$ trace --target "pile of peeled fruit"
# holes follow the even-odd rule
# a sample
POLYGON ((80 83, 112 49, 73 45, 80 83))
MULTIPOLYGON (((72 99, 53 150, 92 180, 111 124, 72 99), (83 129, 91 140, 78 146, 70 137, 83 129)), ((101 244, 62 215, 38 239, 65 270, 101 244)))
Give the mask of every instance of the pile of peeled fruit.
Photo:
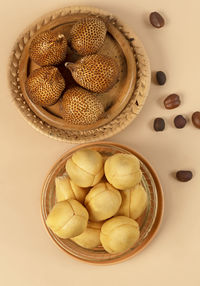
POLYGON ((61 176, 55 178, 56 203, 48 215, 46 222, 47 226, 59 237, 63 239, 70 239, 80 246, 89 249, 93 249, 101 245, 108 253, 115 254, 124 252, 134 246, 139 239, 140 235, 140 228, 137 220, 145 210, 147 203, 147 194, 141 183, 142 175, 138 158, 131 154, 118 153, 108 157, 103 157, 100 152, 92 149, 81 149, 73 153, 72 157, 66 161, 66 172, 61 176))

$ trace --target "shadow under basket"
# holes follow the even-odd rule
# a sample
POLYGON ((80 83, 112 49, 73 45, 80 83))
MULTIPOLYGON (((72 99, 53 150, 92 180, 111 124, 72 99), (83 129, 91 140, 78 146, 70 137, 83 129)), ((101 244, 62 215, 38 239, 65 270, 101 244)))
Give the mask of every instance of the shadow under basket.
MULTIPOLYGON (((151 72, 148 57, 140 40, 130 29, 123 24, 115 17, 109 13, 96 8, 75 6, 62 9, 52 12, 43 17, 30 26, 19 38, 14 47, 11 57, 9 69, 10 86, 12 91, 12 96, 17 107, 27 121, 35 128, 42 133, 51 137, 71 143, 83 143, 107 138, 119 132, 123 129, 135 118, 142 108, 149 91, 151 72), (72 125, 63 120, 61 114, 59 101, 54 105, 47 108, 44 108, 33 103, 29 98, 25 89, 25 83, 28 76, 34 69, 39 68, 29 57, 29 47, 32 40, 37 34, 47 30, 54 30, 62 33, 68 38, 70 30, 74 23, 89 15, 95 15, 105 21, 108 30, 104 44, 98 53, 110 56, 116 60, 120 68, 120 74, 118 82, 107 92, 97 95, 102 102, 105 108, 104 114, 96 123, 89 125, 72 125)), ((72 78, 70 74, 66 69, 63 64, 58 67, 65 78, 66 84, 66 89, 72 78)), ((66 61, 75 61, 80 58, 68 48, 66 57, 66 61)))
POLYGON ((41 197, 41 212, 43 221, 48 233, 56 244, 58 246, 67 253, 80 260, 91 263, 100 264, 109 264, 123 261, 133 256, 146 247, 155 235, 159 227, 163 212, 163 198, 162 189, 156 174, 148 162, 140 155, 133 150, 125 146, 109 142, 98 142, 96 143, 91 143, 82 145, 74 148, 65 153, 55 164, 50 171, 43 186, 41 197), (69 239, 62 239, 55 235, 46 225, 46 219, 55 202, 55 177, 62 175, 65 171, 65 167, 66 161, 74 154, 72 153, 82 148, 88 148, 99 151, 104 157, 107 157, 117 153, 133 154, 139 159, 142 172, 142 184, 147 194, 148 200, 147 207, 144 213, 137 220, 140 226, 141 235, 137 243, 130 249, 124 253, 116 254, 108 254, 101 246, 94 249, 85 249, 69 239))

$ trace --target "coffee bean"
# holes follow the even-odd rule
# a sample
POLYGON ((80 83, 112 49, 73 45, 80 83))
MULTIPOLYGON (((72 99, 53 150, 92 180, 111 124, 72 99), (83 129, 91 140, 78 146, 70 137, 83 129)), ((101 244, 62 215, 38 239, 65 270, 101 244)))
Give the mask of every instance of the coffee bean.
POLYGON ((164 105, 166 109, 172 109, 178 107, 180 104, 181 103, 180 98, 177 94, 172 94, 168 96, 167 97, 164 101, 164 105))
POLYGON ((192 116, 192 121, 195 127, 200 129, 200 112, 198 111, 196 112, 194 112, 192 116))
POLYGON ((187 170, 180 170, 176 172, 176 177, 179 181, 184 182, 186 182, 192 179, 193 175, 191 171, 187 170))
POLYGON ((179 129, 184 128, 184 127, 186 124, 186 119, 181 115, 179 115, 174 118, 174 123, 175 127, 179 129))
POLYGON ((156 78, 159 85, 164 85, 166 81, 166 76, 164 72, 160 71, 159 70, 156 74, 156 78))
POLYGON ((160 28, 164 26, 165 22, 164 18, 157 12, 152 12, 150 15, 149 19, 151 24, 155 27, 158 28, 160 28))
POLYGON ((163 131, 165 128, 165 122, 163 118, 156 118, 154 121, 154 130, 157 131, 163 131))

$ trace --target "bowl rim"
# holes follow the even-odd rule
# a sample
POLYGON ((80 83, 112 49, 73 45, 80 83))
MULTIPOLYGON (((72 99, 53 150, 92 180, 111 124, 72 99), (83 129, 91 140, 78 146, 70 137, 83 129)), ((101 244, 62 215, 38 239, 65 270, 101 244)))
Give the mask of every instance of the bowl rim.
POLYGON ((54 243, 58 248, 63 250, 66 253, 75 259, 79 261, 85 262, 89 264, 104 265, 109 265, 114 264, 125 261, 133 257, 140 252, 146 247, 147 247, 157 234, 162 222, 164 210, 164 201, 163 190, 159 180, 156 172, 147 160, 139 153, 133 149, 125 145, 109 141, 98 141, 89 143, 81 144, 70 149, 62 154, 49 170, 45 178, 44 182, 42 186, 40 201, 40 211, 43 223, 48 234, 52 239, 54 243), (118 147, 123 149, 131 153, 139 158, 144 164, 148 169, 152 176, 156 186, 158 201, 157 215, 151 229, 141 244, 135 249, 127 253, 122 256, 115 258, 111 260, 101 261, 92 261, 86 260, 80 257, 78 257, 69 252, 60 245, 57 244, 53 236, 49 231, 47 226, 45 222, 45 219, 43 215, 43 193, 48 179, 51 172, 58 164, 67 154, 71 154, 80 149, 94 146, 97 145, 104 145, 118 147))

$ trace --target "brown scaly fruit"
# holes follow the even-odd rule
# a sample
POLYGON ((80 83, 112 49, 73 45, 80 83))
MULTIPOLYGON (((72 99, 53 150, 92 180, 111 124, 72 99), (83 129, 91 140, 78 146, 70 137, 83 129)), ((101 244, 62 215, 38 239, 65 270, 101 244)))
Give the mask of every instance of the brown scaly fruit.
POLYGON ((99 18, 94 16, 90 16, 83 19, 74 24, 70 32, 70 44, 73 50, 74 50, 80 55, 84 55, 82 56, 93 54, 97 52, 100 49, 104 42, 107 30, 106 27, 105 23, 99 18))
POLYGON ((67 41, 64 35, 53 31, 47 31, 42 33, 41 33, 35 37, 32 41, 30 45, 29 52, 30 58, 37 64, 41 66, 52 65, 56 65, 60 63, 65 60, 67 49, 67 41))
POLYGON ((45 106, 53 105, 58 100, 62 93, 65 87, 65 82, 61 74, 58 69, 58 68, 50 66, 46 66, 48 67, 42 67, 33 71, 29 76, 27 80, 26 79, 25 87, 28 95, 33 102, 40 105, 45 106))
POLYGON ((79 85, 91 91, 99 93, 100 92, 104 92, 113 87, 117 80, 119 76, 119 68, 115 60, 108 56, 96 54, 97 55, 92 55, 86 56, 79 60, 75 63, 70 63, 68 61, 65 65, 71 72, 74 79, 79 85))
POLYGON ((72 87, 67 90, 64 94, 61 103, 61 107, 63 119, 65 119, 68 123, 78 125, 88 125, 96 122, 104 112, 104 108, 103 105, 96 95, 95 95, 88 91, 80 87, 72 87))

